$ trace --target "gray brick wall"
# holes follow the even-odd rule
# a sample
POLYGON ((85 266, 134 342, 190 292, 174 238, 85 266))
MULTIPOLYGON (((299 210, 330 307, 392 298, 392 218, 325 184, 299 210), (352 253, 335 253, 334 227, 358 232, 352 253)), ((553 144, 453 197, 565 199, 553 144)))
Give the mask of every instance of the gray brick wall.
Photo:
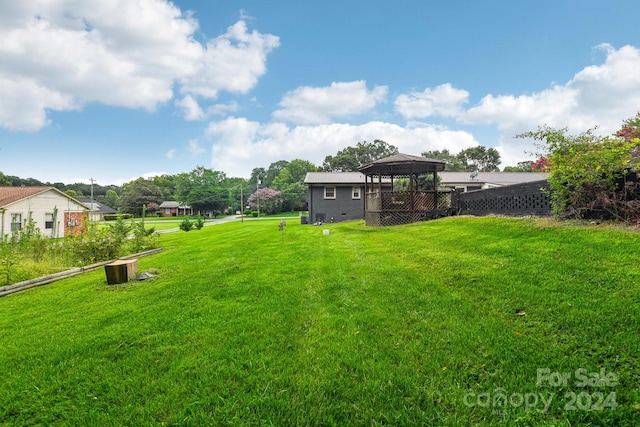
POLYGON ((360 186, 360 199, 353 199, 352 194, 353 186, 335 186, 336 190, 335 199, 324 199, 324 190, 325 186, 315 186, 313 185, 309 187, 309 222, 312 223, 320 221, 325 222, 338 222, 342 221, 364 219, 364 206, 365 202, 364 191, 364 186, 360 186))

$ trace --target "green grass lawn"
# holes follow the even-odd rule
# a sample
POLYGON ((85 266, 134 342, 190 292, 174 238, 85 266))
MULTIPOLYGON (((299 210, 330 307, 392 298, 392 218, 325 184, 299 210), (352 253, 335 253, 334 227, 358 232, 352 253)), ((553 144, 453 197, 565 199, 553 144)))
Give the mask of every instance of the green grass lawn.
POLYGON ((545 220, 490 218, 450 218, 418 224, 384 228, 366 228, 362 222, 306 226, 290 221, 281 236, 277 220, 234 222, 187 233, 161 235, 162 253, 139 259, 140 271, 157 270, 156 279, 109 287, 101 270, 0 299, 0 424, 15 425, 557 425, 567 426, 640 425, 640 288, 640 235, 632 232, 557 225, 545 220), (595 381, 603 373, 610 382, 595 381))

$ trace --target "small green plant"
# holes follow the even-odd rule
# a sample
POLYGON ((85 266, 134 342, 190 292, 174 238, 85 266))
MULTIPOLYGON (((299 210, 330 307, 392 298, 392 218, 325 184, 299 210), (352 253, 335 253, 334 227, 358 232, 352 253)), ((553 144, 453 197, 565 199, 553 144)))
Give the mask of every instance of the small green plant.
POLYGON ((185 218, 182 222, 179 227, 180 229, 186 232, 191 231, 195 226, 193 222, 192 222, 187 218, 185 218))
POLYGON ((199 230, 203 228, 205 223, 204 219, 202 217, 198 217, 195 222, 195 228, 199 230))
POLYGON ((127 240, 129 251, 135 253, 151 249, 157 247, 157 240, 154 235, 155 231, 154 227, 146 229, 143 221, 136 223, 132 219, 132 233, 131 238, 127 240))
POLYGON ((0 243, 0 271, 3 277, 5 285, 12 284, 11 279, 13 270, 15 265, 17 261, 17 254, 13 246, 14 246, 7 235, 5 237, 0 243))
POLYGON ((109 224, 109 230, 113 236, 116 240, 123 241, 130 234, 132 230, 132 226, 124 221, 124 218, 121 216, 119 216, 114 224, 109 224))
POLYGON ((281 237, 283 243, 284 241, 284 230, 286 226, 286 222, 285 220, 281 220, 281 221, 279 224, 279 230, 281 233, 281 237))

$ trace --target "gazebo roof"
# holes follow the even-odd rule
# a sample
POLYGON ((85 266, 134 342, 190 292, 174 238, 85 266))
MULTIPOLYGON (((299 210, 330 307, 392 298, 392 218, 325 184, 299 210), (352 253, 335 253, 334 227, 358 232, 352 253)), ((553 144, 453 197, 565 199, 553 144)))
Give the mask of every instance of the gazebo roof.
POLYGON ((382 175, 391 176, 408 175, 430 173, 443 171, 445 167, 445 161, 418 156, 409 155, 400 153, 392 156, 377 160, 371 163, 361 166, 358 170, 366 175, 382 175))

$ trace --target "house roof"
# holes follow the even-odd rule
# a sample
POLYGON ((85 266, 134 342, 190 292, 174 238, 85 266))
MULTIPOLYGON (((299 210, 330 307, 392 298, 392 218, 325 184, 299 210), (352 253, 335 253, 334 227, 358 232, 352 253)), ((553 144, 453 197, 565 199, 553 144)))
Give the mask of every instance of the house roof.
MULTIPOLYGON (((531 182, 544 180, 548 177, 548 173, 525 172, 480 172, 473 178, 471 172, 438 172, 442 185, 463 184, 484 184, 486 183, 501 186, 531 182)), ((359 172, 308 172, 305 178, 304 183, 308 185, 312 184, 327 185, 348 185, 365 184, 365 175, 359 172)), ((381 180, 386 184, 391 182, 390 178, 386 177, 381 180)))
POLYGON ((71 200, 79 205, 84 207, 84 205, 76 199, 59 190, 54 187, 39 186, 37 187, 0 187, 0 208, 3 208, 16 202, 44 193, 48 191, 52 191, 71 200))
POLYGON ((187 209, 191 207, 186 205, 180 204, 176 201, 163 201, 159 206, 159 208, 185 208, 187 209))
POLYGON ((446 162, 420 156, 416 156, 399 153, 395 155, 380 159, 366 165, 360 167, 359 171, 369 175, 407 175, 427 173, 444 170, 446 162))
POLYGON ((439 172, 441 179, 442 185, 461 184, 482 184, 486 183, 501 186, 517 184, 544 180, 548 178, 549 173, 525 172, 478 172, 477 174, 470 172, 439 172))
POLYGON ((118 212, 114 209, 101 203, 94 200, 93 202, 89 199, 79 199, 82 204, 90 210, 94 212, 105 214, 114 214, 118 212))
POLYGON ((52 187, 0 187, 0 207, 3 207, 23 199, 42 193, 50 189, 52 187))
MULTIPOLYGON (((365 175, 359 172, 308 172, 305 177, 304 184, 318 184, 349 185, 355 185, 359 184, 364 185, 366 181, 365 175)), ((383 179, 383 182, 389 183, 390 179, 383 179)))

